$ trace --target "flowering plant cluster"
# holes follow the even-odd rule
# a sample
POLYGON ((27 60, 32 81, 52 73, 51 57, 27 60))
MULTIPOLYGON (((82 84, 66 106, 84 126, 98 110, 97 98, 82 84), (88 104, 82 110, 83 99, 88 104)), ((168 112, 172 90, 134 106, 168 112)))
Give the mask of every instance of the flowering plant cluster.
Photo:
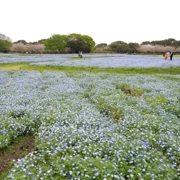
POLYGON ((32 133, 35 137, 37 150, 20 159, 15 162, 14 166, 10 171, 6 179, 80 179, 123 179, 178 179, 180 171, 180 133, 179 129, 180 125, 179 88, 180 77, 177 75, 116 75, 101 73, 97 74, 81 73, 40 72, 34 71, 0 71, 0 149, 7 147, 15 138, 26 133, 32 133))
POLYGON ((85 67, 89 67, 110 68, 131 67, 141 67, 145 68, 154 67, 162 68, 175 67, 179 67, 180 65, 180 57, 178 56, 174 57, 173 61, 165 60, 164 60, 163 56, 157 55, 159 56, 138 55, 116 54, 87 54, 83 55, 83 58, 77 58, 77 54, 53 54, 47 55, 49 54, 31 55, 27 54, 23 55, 15 54, 7 54, 9 55, 4 54, 0 54, 0 64, 3 63, 18 63, 22 62, 31 63, 31 65, 36 65, 43 66, 47 65, 54 66, 64 66, 85 67))
MULTIPOLYGON (((57 61, 37 63, 37 65, 52 65, 56 66, 58 65, 65 66, 84 67, 95 67, 106 68, 133 67, 141 67, 145 68, 154 67, 164 68, 171 67, 179 67, 180 65, 180 58, 176 58, 172 61, 166 61, 160 56, 154 56, 136 55, 116 54, 115 54, 111 56, 99 57, 93 57, 93 56, 89 58, 77 60, 78 61, 70 60, 69 60, 61 62, 57 61)), ((35 65, 36 65, 36 63, 32 63, 35 65)))

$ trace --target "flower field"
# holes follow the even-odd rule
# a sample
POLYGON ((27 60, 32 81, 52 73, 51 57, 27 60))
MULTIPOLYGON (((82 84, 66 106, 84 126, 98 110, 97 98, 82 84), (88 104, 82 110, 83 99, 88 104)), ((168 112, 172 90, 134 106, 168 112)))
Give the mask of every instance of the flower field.
POLYGON ((177 58, 172 61, 167 60, 169 61, 164 60, 162 56, 154 56, 134 55, 123 55, 116 54, 112 55, 107 55, 102 57, 100 56, 95 56, 97 57, 92 56, 88 57, 87 55, 84 55, 85 58, 84 59, 72 60, 67 58, 62 61, 58 60, 42 62, 35 62, 31 64, 34 65, 45 65, 60 66, 58 65, 65 66, 84 67, 91 67, 110 68, 129 67, 144 67, 142 68, 157 67, 163 68, 172 67, 179 67, 180 65, 180 58, 177 58))
POLYGON ((138 55, 116 54, 85 54, 84 53, 83 58, 76 58, 79 56, 76 54, 67 54, 57 55, 59 54, 49 55, 45 54, 39 55, 31 55, 27 54, 23 55, 13 54, 0 54, 0 64, 5 63, 13 63, 22 62, 31 63, 31 65, 42 66, 48 65, 55 66, 63 66, 84 67, 90 67, 109 68, 130 67, 138 67, 143 68, 156 67, 161 68, 176 67, 180 67, 180 56, 176 55, 174 55, 174 57, 172 61, 168 60, 164 60, 163 56, 161 55, 154 56, 150 55, 138 55))
MULTIPOLYGON (((33 151, 23 158, 17 160, 5 179, 9 180, 12 179, 46 180, 71 179, 76 180, 93 179, 108 180, 115 179, 119 180, 132 179, 146 180, 153 179, 179 179, 180 171, 180 75, 143 75, 96 73, 98 74, 84 73, 71 73, 47 71, 42 72, 34 71, 12 71, 0 70, 0 150, 4 149, 15 139, 19 136, 30 133, 34 135, 36 143, 36 151, 33 151)), ((112 66, 108 65, 108 58, 104 58, 104 64, 100 63, 101 57, 89 60, 72 60, 67 56, 60 59, 56 56, 48 55, 43 58, 32 60, 29 55, 26 59, 20 58, 19 61, 24 62, 32 62, 40 65, 46 63, 66 63, 64 65, 83 66, 87 64, 81 64, 87 62, 88 66, 109 67, 117 66, 115 61, 118 61, 119 57, 110 57, 113 62, 112 66)), ((146 63, 139 57, 139 63, 133 63, 135 58, 128 62, 125 62, 124 66, 134 65, 144 67, 155 66, 162 67, 161 61, 170 67, 180 65, 178 59, 171 61, 158 60, 158 57, 152 57, 150 64, 147 57, 146 63)), ((9 58, 12 64, 16 58, 13 56, 9 58)), ((1 58, 1 63, 8 61, 1 58)))

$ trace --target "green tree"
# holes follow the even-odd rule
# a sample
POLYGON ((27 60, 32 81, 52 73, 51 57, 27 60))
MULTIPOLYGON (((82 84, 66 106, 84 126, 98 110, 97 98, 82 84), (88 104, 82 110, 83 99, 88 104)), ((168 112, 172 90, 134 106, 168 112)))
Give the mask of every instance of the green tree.
POLYGON ((40 39, 40 41, 39 39, 37 43, 40 44, 45 44, 45 43, 47 39, 40 39))
POLYGON ((80 34, 78 34, 72 33, 74 34, 69 34, 68 36, 68 40, 67 44, 71 51, 71 52, 76 53, 78 53, 78 51, 82 50, 83 42, 80 34))
POLYGON ((97 44, 95 47, 95 52, 98 53, 103 53, 107 51, 108 45, 105 43, 99 43, 101 44, 97 44))
POLYGON ((139 48, 139 44, 137 43, 129 43, 128 46, 129 46, 129 50, 128 53, 137 53, 138 52, 137 49, 139 48))
POLYGON ((24 40, 19 40, 13 43, 15 44, 22 43, 22 44, 26 44, 28 43, 24 40))
POLYGON ((62 35, 57 34, 53 35, 45 41, 45 50, 55 51, 61 53, 65 52, 65 50, 67 46, 67 37, 66 35, 62 35))
POLYGON ((143 45, 151 44, 151 42, 149 41, 145 41, 140 44, 143 45))
POLYGON ((10 48, 12 45, 11 39, 5 35, 0 33, 0 52, 4 52, 5 53, 9 52, 10 48))
POLYGON ((12 45, 12 43, 11 42, 6 40, 1 40, 0 38, 0 52, 4 52, 5 53, 9 52, 10 48, 12 45))
POLYGON ((102 43, 98 44, 94 47, 97 48, 102 48, 107 47, 107 44, 105 43, 102 43))
POLYGON ((84 52, 91 53, 89 52, 94 52, 95 44, 94 40, 89 36, 88 35, 84 35, 82 36, 83 40, 84 48, 83 47, 84 51, 84 52))
POLYGON ((153 41, 149 44, 156 45, 169 46, 177 47, 177 43, 178 44, 176 40, 173 38, 169 38, 169 39, 154 41, 153 41))
POLYGON ((121 53, 127 53, 129 51, 129 47, 128 44, 122 41, 116 41, 112 43, 108 46, 110 47, 112 52, 121 53))
POLYGON ((90 37, 91 36, 78 34, 72 33, 74 34, 69 34, 68 36, 68 40, 67 44, 71 51, 71 52, 76 53, 81 50, 82 51, 86 53, 93 52, 94 50, 95 44, 94 40, 90 37))
POLYGON ((177 46, 180 47, 180 41, 177 41, 177 46))

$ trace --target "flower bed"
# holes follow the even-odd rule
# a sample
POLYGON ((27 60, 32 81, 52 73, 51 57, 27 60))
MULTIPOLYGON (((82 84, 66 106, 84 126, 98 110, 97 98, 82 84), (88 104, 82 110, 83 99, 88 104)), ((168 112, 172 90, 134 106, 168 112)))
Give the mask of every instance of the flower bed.
POLYGON ((180 77, 177 75, 114 75, 102 73, 97 74, 79 73, 40 72, 34 71, 0 71, 0 146, 1 150, 8 146, 17 137, 30 132, 35 135, 37 151, 31 153, 25 157, 15 162, 14 166, 9 173, 6 179, 178 179, 180 161, 179 156, 180 151, 179 130, 180 121, 179 92, 179 83, 180 77))

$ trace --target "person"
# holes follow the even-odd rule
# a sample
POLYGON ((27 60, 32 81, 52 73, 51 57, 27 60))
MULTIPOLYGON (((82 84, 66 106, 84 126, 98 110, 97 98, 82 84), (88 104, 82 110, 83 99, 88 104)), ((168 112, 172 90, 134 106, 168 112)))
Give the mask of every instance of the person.
POLYGON ((167 60, 168 58, 168 53, 167 53, 164 55, 164 59, 167 60))
POLYGON ((82 58, 82 51, 79 51, 79 57, 82 58))
POLYGON ((173 52, 170 52, 170 60, 172 60, 173 56, 173 52))

